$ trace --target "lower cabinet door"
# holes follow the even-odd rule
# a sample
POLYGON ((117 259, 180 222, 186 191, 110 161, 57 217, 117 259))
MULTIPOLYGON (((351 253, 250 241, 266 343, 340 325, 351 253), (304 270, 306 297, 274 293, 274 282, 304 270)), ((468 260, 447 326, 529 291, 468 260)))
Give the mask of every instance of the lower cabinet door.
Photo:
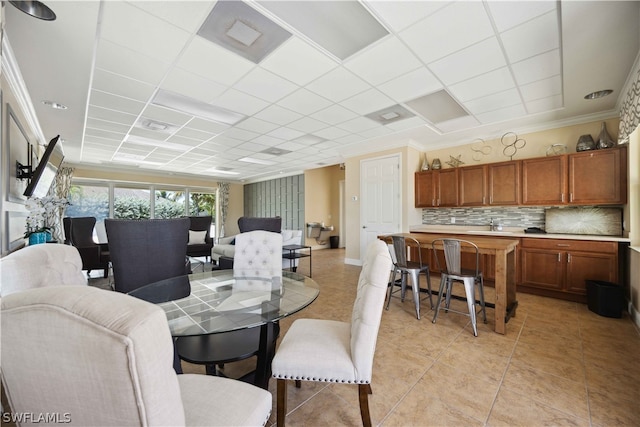
POLYGON ((584 252, 569 252, 567 255, 567 278, 566 289, 571 292, 586 294, 586 280, 595 280, 611 282, 615 282, 617 278, 617 257, 613 254, 603 254, 584 252))
POLYGON ((554 290, 563 290, 564 286, 564 259, 566 254, 562 252, 536 249, 523 248, 521 251, 522 284, 542 288, 554 290))

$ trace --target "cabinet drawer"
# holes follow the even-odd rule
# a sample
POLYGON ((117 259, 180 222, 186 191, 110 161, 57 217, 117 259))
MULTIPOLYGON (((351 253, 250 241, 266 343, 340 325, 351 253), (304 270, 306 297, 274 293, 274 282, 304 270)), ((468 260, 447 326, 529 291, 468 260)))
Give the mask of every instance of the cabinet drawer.
POLYGON ((617 253, 617 242, 605 242, 589 241, 575 240, 553 239, 522 238, 522 248, 533 248, 553 250, 572 251, 594 252, 603 253, 617 253))

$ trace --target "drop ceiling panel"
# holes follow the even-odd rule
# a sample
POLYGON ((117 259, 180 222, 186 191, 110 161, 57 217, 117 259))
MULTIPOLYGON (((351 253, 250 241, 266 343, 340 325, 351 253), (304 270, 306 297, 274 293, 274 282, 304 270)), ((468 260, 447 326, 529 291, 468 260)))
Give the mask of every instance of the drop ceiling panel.
POLYGON ((374 86, 383 83, 415 69, 423 65, 417 58, 396 36, 384 39, 345 62, 344 66, 355 74, 359 75, 374 86))
POLYGON ((437 77, 446 84, 453 84, 464 80, 506 66, 506 61, 496 37, 492 37, 461 50, 429 65, 430 68, 437 77))
POLYGON ((341 123, 354 118, 358 116, 357 114, 339 105, 335 104, 331 106, 315 113, 310 116, 310 117, 321 121, 325 123, 334 125, 335 124, 341 123))
POLYGON ((126 2, 112 2, 103 2, 103 16, 101 30, 101 37, 114 43, 163 61, 170 62, 180 52, 190 36, 189 32, 181 29, 167 22, 141 10, 126 2))
POLYGON ((303 86, 334 68, 339 64, 321 52, 317 50, 297 37, 292 37, 268 57, 262 61, 261 66, 270 71, 298 85, 303 86))
POLYGON ((515 88, 480 98, 465 102, 464 105, 472 114, 477 114, 492 111, 522 103, 519 93, 515 88))
POLYGON ((458 99, 463 102, 469 100, 481 97, 493 93, 502 91, 516 86, 508 67, 503 67, 496 70, 491 71, 456 84, 449 86, 450 92, 458 99))
POLYGON ((96 59, 96 67, 105 70, 151 84, 158 84, 162 79, 170 67, 170 63, 162 61, 121 46, 115 44, 101 38, 98 44, 96 59))
POLYGON ((497 28, 501 32, 524 23, 536 17, 556 9, 556 0, 535 0, 530 1, 491 1, 487 2, 490 11, 497 28))
POLYGON ((512 67, 517 83, 521 85, 533 82, 554 76, 560 74, 561 68, 560 55, 558 50, 554 50, 514 64, 513 63, 512 67))
POLYGON ((251 94, 266 101, 275 102, 295 91, 298 86, 270 72, 259 67, 252 70, 233 86, 236 89, 251 94))
POLYGON ((331 140, 348 135, 351 132, 339 128, 334 126, 330 127, 313 132, 313 134, 326 139, 331 140))
POLYGON ((367 118, 363 117, 359 117, 354 119, 347 121, 336 126, 349 132, 356 133, 367 130, 368 130, 382 126, 377 123, 367 118))
POLYGON ((286 126, 290 128, 305 133, 311 133, 327 127, 327 124, 318 120, 313 119, 309 117, 304 117, 291 123, 286 126))
POLYGON ((356 95, 342 102, 342 105, 351 110, 362 115, 381 109, 394 104, 394 101, 376 89, 371 89, 356 95))
POLYGON ((230 89, 224 93, 213 101, 210 103, 235 112, 250 116, 265 108, 269 105, 267 102, 255 97, 233 89, 230 89))
POLYGON ((489 123, 500 122, 524 116, 526 113, 524 106, 520 104, 521 105, 517 105, 506 107, 496 110, 476 115, 476 118, 482 123, 489 123))
POLYGON ((442 88, 440 81, 424 66, 407 73, 381 85, 377 86, 379 90, 396 101, 403 102, 421 95, 433 92, 442 88))
POLYGON ((274 104, 257 113, 254 117, 270 122, 280 125, 285 125, 298 119, 302 117, 302 115, 290 110, 274 104))
POLYGON ((142 102, 146 102, 151 96, 156 88, 152 85, 141 82, 100 69, 96 69, 93 79, 93 88, 105 92, 133 99, 142 102))
POLYGON ((205 102, 209 102, 221 95, 224 91, 228 89, 228 86, 222 84, 179 68, 173 68, 168 74, 161 84, 161 88, 191 98, 205 102))
POLYGON ((94 118, 107 121, 131 126, 135 121, 137 116, 135 115, 129 114, 122 112, 106 109, 101 107, 95 106, 90 105, 88 109, 88 117, 94 118))
POLYGON ((259 134, 267 133, 279 127, 277 124, 272 123, 261 120, 254 117, 250 117, 242 121, 236 125, 238 128, 255 132, 259 134))
POLYGON ((131 114, 136 115, 140 113, 144 107, 144 103, 123 97, 95 90, 92 90, 90 97, 90 104, 93 105, 113 110, 120 111, 131 114))
POLYGON ((372 9, 377 16, 382 16, 389 27, 397 33, 412 24, 433 13, 439 9, 451 3, 446 1, 420 1, 402 2, 391 0, 385 1, 371 1, 367 2, 367 6, 372 9))
POLYGON ((520 91, 524 100, 529 101, 561 94, 562 90, 562 81, 560 75, 554 76, 547 79, 540 80, 529 84, 520 86, 520 91))
POLYGON ((195 117, 193 119, 189 120, 186 126, 194 129, 214 134, 218 134, 224 132, 227 128, 228 130, 230 126, 218 123, 195 117))
POLYGON ((201 26, 202 22, 216 2, 214 1, 194 1, 182 0, 177 2, 165 1, 138 1, 134 3, 136 7, 141 9, 155 16, 191 33, 195 32, 201 26))
POLYGON ((492 26, 481 2, 470 2, 462 1, 446 6, 402 32, 400 36, 417 55, 427 64, 444 57, 494 35, 492 26))
POLYGON ((307 115, 328 107, 332 102, 305 89, 299 89, 299 90, 286 97, 278 102, 278 105, 285 108, 302 114, 307 115))
POLYGON ((307 132, 305 132, 288 127, 281 127, 268 133, 268 136, 270 136, 284 140, 291 140, 301 136, 307 132))
POLYGON ((337 67, 317 79, 306 86, 306 88, 334 102, 339 102, 345 99, 362 92, 370 88, 368 84, 354 74, 342 67, 337 67))
POLYGON ((142 115, 147 118, 179 126, 184 125, 192 119, 191 115, 184 114, 184 113, 167 108, 150 104, 144 110, 142 115))
POLYGON ((555 10, 536 18, 501 34, 500 37, 510 62, 516 62, 554 49, 558 49, 560 44, 560 38, 556 11, 555 10))
POLYGON ((537 113, 552 110, 559 109, 563 107, 563 96, 559 95, 549 97, 526 102, 526 106, 529 113, 537 113))

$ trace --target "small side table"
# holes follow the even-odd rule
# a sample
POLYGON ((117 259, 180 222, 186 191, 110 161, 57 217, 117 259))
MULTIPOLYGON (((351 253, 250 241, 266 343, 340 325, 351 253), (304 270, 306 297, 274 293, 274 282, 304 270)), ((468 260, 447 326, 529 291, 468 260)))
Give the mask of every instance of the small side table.
POLYGON ((307 257, 309 258, 309 277, 312 277, 312 250, 311 246, 301 245, 284 245, 283 248, 283 253, 282 258, 290 260, 290 270, 294 272, 294 260, 307 257), (309 252, 301 252, 301 250, 306 250, 309 252))

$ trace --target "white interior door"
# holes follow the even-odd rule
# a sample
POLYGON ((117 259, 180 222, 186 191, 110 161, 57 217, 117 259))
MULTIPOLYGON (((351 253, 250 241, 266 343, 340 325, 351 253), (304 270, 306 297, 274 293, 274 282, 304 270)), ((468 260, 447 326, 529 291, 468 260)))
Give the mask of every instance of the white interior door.
POLYGON ((361 207, 360 260, 364 257, 368 244, 382 234, 388 234, 400 232, 401 205, 400 182, 400 159, 399 155, 381 158, 364 160, 361 163, 361 186, 361 207))

